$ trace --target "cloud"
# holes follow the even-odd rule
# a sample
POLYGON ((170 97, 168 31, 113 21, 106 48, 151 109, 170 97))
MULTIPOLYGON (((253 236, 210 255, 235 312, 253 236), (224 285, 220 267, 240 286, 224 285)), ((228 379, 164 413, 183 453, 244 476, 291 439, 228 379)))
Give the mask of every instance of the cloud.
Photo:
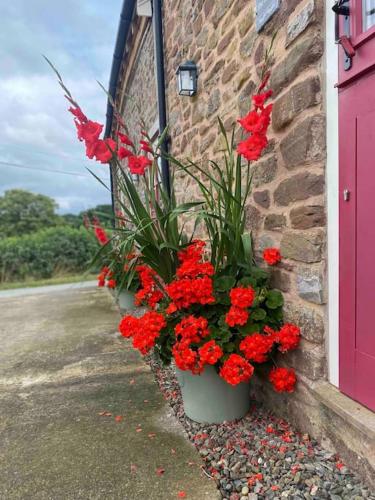
POLYGON ((17 187, 53 196, 59 204, 61 212, 77 212, 100 203, 110 203, 110 195, 86 170, 87 165, 108 182, 109 176, 107 166, 87 161, 84 155, 84 146, 78 142, 71 115, 67 111, 67 103, 53 73, 41 56, 44 52, 57 66, 70 90, 90 118, 105 123, 106 96, 95 80, 101 80, 106 86, 108 81, 121 5, 121 0, 92 0, 88 3, 69 0, 62 2, 49 2, 45 0, 14 0, 0 6, 0 15, 4 21, 0 37, 0 112, 2 119, 2 133, 0 137, 0 161, 18 164, 28 167, 24 169, 0 164, 0 194, 6 190, 17 187), (39 171, 34 169, 54 170, 79 173, 87 177, 39 171))

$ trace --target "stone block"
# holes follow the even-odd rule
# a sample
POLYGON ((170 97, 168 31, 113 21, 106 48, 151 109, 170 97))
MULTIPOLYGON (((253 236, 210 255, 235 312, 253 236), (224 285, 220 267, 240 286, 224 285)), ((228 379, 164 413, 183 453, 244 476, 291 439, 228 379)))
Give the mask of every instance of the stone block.
POLYGON ((297 282, 297 291, 299 296, 303 299, 312 303, 321 304, 325 303, 325 296, 324 277, 322 272, 320 268, 316 269, 317 268, 308 267, 310 268, 303 268, 298 271, 296 280, 297 282))
POLYGON ((323 161, 325 159, 326 149, 325 119, 322 115, 317 115, 312 117, 308 117, 293 128, 290 132, 280 143, 280 149, 286 168, 291 169, 309 162, 323 161))
POLYGON ((220 90, 216 88, 211 93, 208 100, 207 105, 206 117, 209 117, 219 109, 221 98, 220 90))
POLYGON ((275 178, 277 169, 277 161, 276 156, 273 155, 268 158, 264 160, 260 160, 254 164, 252 168, 253 170, 253 175, 252 184, 254 188, 256 188, 264 184, 271 182, 275 178))
POLYGON ((259 42, 254 54, 254 62, 256 65, 263 61, 264 57, 264 43, 262 39, 260 42, 259 42))
POLYGON ((228 47, 234 36, 235 31, 233 27, 228 33, 221 38, 219 43, 218 44, 217 49, 217 53, 220 54, 228 47))
POLYGON ((267 248, 271 248, 276 246, 275 240, 270 236, 266 234, 262 234, 257 240, 256 243, 259 251, 262 252, 267 248))
POLYGON ((304 70, 309 66, 319 60, 323 54, 324 50, 323 40, 319 34, 311 34, 311 35, 297 44, 287 53, 285 57, 273 70, 271 76, 270 86, 273 90, 275 95, 279 93, 282 89, 286 87, 304 70))
POLYGON ((286 226, 286 217, 282 214, 268 214, 265 219, 264 224, 264 228, 268 230, 271 230, 280 229, 286 226))
POLYGON ((287 48, 315 19, 315 0, 310 0, 298 13, 292 16, 288 23, 287 28, 287 33, 285 45, 287 48))
POLYGON ((315 227, 320 227, 325 226, 326 222, 326 218, 325 207, 318 205, 311 205, 307 206, 302 206, 291 210, 290 215, 291 224, 294 229, 309 229, 315 227))
POLYGON ((249 9, 249 11, 243 13, 241 16, 243 16, 239 23, 238 28, 239 32, 242 38, 245 34, 246 34, 252 25, 254 21, 253 11, 249 9))
POLYGON ((325 328, 324 323, 323 316, 315 309, 306 305, 298 303, 286 302, 284 306, 284 320, 287 322, 294 323, 300 327, 302 337, 307 340, 314 343, 322 343, 324 339, 325 328))
POLYGON ((274 130, 277 131, 282 129, 288 125, 297 116, 304 110, 317 104, 319 100, 318 96, 320 89, 320 79, 316 76, 308 78, 302 82, 298 83, 288 90, 286 94, 277 99, 273 106, 272 115, 272 125, 274 130))
POLYGON ((255 42, 257 38, 257 36, 256 32, 253 28, 242 40, 240 46, 240 54, 242 58, 246 58, 250 56, 253 52, 255 42))
POLYGON ((228 82, 235 77, 239 67, 237 61, 233 60, 231 62, 224 67, 224 70, 222 74, 222 83, 224 84, 228 82))
POLYGON ((324 175, 311 173, 307 172, 303 172, 295 175, 281 182, 274 192, 274 199, 277 204, 281 206, 287 206, 293 202, 307 199, 312 196, 323 194, 324 190, 325 180, 324 175))
POLYGON ((274 288, 278 289, 284 292, 288 292, 290 289, 290 284, 291 282, 289 274, 279 269, 272 269, 271 273, 270 282, 271 287, 274 288))
POLYGON ((253 198, 256 203, 264 208, 269 208, 270 204, 270 195, 269 191, 265 190, 263 191, 257 191, 253 193, 253 198))
POLYGON ((322 257, 324 239, 322 231, 316 232, 298 232, 288 231, 283 234, 281 241, 281 255, 285 258, 307 263, 319 262, 322 257))
POLYGON ((294 368, 299 373, 304 375, 311 380, 316 380, 324 378, 326 373, 326 358, 324 345, 315 344, 305 340, 302 340, 298 349, 285 355, 285 363, 294 368))
POLYGON ((255 207, 252 205, 247 205, 245 209, 246 213, 246 227, 250 229, 255 231, 259 229, 260 224, 261 220, 261 216, 259 210, 255 207))
POLYGON ((206 18, 210 15, 215 4, 215 0, 205 0, 204 4, 203 5, 204 13, 206 17, 206 18))

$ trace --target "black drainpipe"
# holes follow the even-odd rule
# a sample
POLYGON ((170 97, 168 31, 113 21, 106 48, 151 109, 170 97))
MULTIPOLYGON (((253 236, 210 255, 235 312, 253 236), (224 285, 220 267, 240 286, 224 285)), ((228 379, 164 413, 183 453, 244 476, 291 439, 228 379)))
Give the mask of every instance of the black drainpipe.
MULTIPOLYGON (((167 125, 165 87, 164 60, 163 34, 162 1, 163 0, 153 0, 153 22, 154 38, 155 60, 156 68, 157 90, 158 111, 159 119, 159 133, 162 133, 165 129, 167 125)), ((162 180, 165 188, 170 195, 170 181, 169 163, 164 155, 168 153, 168 142, 166 138, 161 145, 161 149, 162 153, 161 162, 162 180)))

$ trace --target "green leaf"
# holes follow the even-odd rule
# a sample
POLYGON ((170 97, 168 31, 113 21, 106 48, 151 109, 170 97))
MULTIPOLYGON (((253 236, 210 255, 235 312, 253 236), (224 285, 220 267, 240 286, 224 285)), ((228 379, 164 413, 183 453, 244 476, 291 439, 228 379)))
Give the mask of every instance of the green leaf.
POLYGON ((266 304, 268 308, 272 309, 276 309, 281 306, 282 306, 284 302, 282 294, 278 291, 276 290, 272 290, 267 293, 266 298, 266 304))
POLYGON ((224 292, 228 291, 235 285, 236 281, 234 277, 232 276, 221 276, 221 277, 214 279, 214 286, 217 291, 224 292))
POLYGON ((264 320, 266 318, 267 314, 265 310, 260 308, 258 308, 251 312, 251 316, 253 320, 258 321, 264 320))

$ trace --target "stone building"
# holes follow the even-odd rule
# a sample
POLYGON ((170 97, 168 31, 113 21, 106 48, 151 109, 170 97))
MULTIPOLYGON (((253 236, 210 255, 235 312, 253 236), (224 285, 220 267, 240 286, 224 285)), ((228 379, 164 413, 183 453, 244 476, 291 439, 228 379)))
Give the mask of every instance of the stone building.
MULTIPOLYGON (((249 110, 251 95, 259 81, 259 70, 274 33, 270 88, 274 91, 270 146, 254 167, 253 190, 248 202, 248 226, 252 229, 257 250, 271 246, 279 246, 284 260, 273 274, 273 285, 284 292, 286 318, 302 327, 303 341, 300 349, 290 354, 290 363, 299 372, 299 384, 295 393, 287 396, 275 394, 259 384, 258 395, 279 414, 286 416, 302 431, 309 433, 337 451, 361 473, 374 481, 375 451, 375 336, 371 323, 371 305, 375 306, 375 272, 373 264, 375 229, 370 218, 375 206, 375 170, 369 167, 375 155, 375 94, 369 90, 375 83, 372 71, 375 64, 375 16, 372 1, 338 1, 340 14, 332 12, 333 0, 164 0, 162 7, 163 47, 162 62, 157 50, 158 27, 155 18, 155 1, 125 0, 111 75, 111 93, 136 141, 140 137, 140 114, 151 137, 158 134, 160 126, 160 101, 165 93, 167 119, 170 129, 170 149, 174 155, 201 161, 220 157, 222 145, 216 117, 221 116, 227 131, 249 110), (186 60, 194 61, 199 69, 197 94, 189 98, 178 94, 175 70, 186 60), (164 75, 160 75, 159 63, 163 64, 164 75), (335 33, 336 20, 339 24, 339 33, 335 33), (341 35, 340 44, 334 41, 341 35)), ((190 200, 197 196, 196 187, 182 174, 175 179, 175 187, 180 199, 190 200)), ((115 123, 109 111, 107 125, 107 135, 113 130, 115 123)))

